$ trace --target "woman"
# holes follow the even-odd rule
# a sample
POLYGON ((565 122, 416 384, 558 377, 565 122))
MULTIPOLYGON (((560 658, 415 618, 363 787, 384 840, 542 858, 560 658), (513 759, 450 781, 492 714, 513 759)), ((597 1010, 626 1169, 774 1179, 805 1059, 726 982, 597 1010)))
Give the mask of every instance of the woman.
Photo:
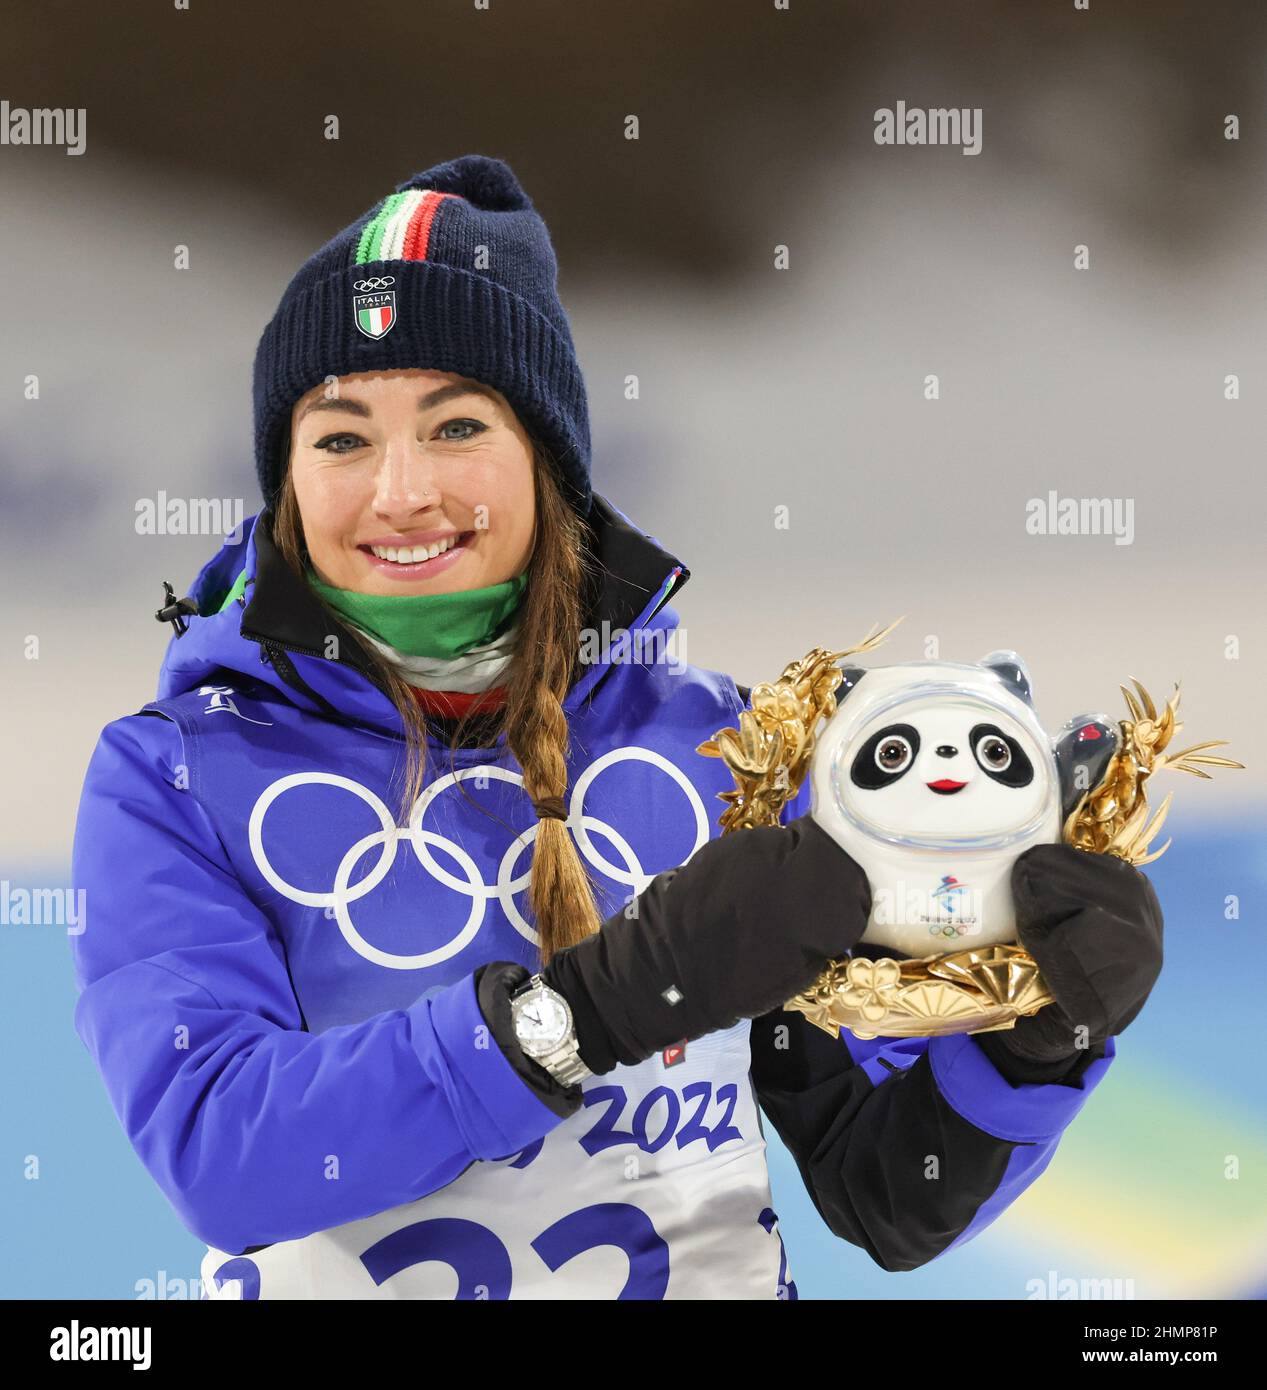
POLYGON ((794 802, 785 825, 713 839, 726 768, 694 750, 744 707, 731 678, 675 660, 673 596, 689 571, 590 487, 587 406, 546 228, 506 164, 470 155, 414 176, 315 254, 296 275, 261 340, 255 366, 256 458, 265 507, 160 616, 175 623, 155 702, 106 726, 86 774, 73 867, 90 907, 90 929, 72 939, 81 994, 75 1018, 133 1146, 207 1253, 202 1274, 210 1297, 794 1297, 766 1177, 760 1107, 791 1149, 828 1226, 889 1270, 911 1269, 972 1238, 1033 1180, 1114 1055, 1112 1038, 1140 1009, 1160 965, 1160 917, 1145 879, 1129 866, 1051 845, 1020 860, 1016 885, 1022 932, 1056 988, 1059 1002, 1004 1034, 917 1041, 832 1039, 779 1006, 860 939, 870 907, 866 876, 794 802))

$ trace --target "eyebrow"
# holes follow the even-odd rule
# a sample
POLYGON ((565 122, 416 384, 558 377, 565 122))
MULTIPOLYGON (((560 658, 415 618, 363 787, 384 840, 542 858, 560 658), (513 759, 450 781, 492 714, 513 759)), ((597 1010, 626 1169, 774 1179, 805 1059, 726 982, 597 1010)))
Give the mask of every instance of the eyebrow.
MULTIPOLYGON (((438 388, 420 397, 416 405, 420 412, 433 408, 448 401, 470 395, 482 396, 495 405, 499 404, 496 396, 480 383, 471 381, 449 384, 438 388)), ((320 397, 307 405, 301 413, 296 423, 301 422, 310 412, 322 410, 329 411, 342 411, 368 419, 372 414, 371 408, 363 402, 351 397, 324 398, 320 397)))

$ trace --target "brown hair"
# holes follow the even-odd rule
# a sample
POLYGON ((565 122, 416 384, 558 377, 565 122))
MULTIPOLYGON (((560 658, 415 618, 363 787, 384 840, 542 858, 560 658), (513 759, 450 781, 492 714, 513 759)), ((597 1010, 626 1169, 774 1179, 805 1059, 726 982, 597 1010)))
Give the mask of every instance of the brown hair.
MULTIPOLYGON (((524 791, 530 799, 566 795, 569 730, 562 702, 570 688, 579 658, 584 592, 595 566, 589 527, 565 498, 561 477, 549 451, 533 439, 536 539, 518 615, 520 629, 508 675, 505 706, 498 711, 470 711, 459 720, 449 745, 450 761, 474 720, 488 721, 489 743, 503 732, 522 771, 524 791)), ((601 923, 592 884, 566 824, 550 817, 538 820, 530 873, 529 902, 540 940, 542 965, 561 948, 578 942, 597 931, 601 923)), ((405 732, 405 769, 398 822, 403 826, 427 779, 427 721, 408 685, 368 643, 358 643, 380 676, 380 684, 400 713, 405 732)), ((287 465, 273 519, 273 540, 295 574, 304 577, 307 551, 299 508, 287 465)), ((323 603, 335 633, 346 627, 339 615, 323 603)))

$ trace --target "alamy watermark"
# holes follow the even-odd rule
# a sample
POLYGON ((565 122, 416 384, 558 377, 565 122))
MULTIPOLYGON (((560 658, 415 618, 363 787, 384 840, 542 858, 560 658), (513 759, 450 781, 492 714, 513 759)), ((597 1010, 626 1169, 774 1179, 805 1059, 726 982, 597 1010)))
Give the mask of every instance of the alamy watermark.
POLYGON ((1046 1278, 1031 1278, 1026 1283, 1026 1300, 1132 1300, 1136 1297, 1133 1278, 1115 1277, 1090 1277, 1076 1278, 1059 1275, 1056 1270, 1052 1269, 1047 1272, 1046 1278))
POLYGON ((924 925, 930 935, 948 940, 981 935, 984 916, 984 895, 980 889, 967 886, 952 875, 945 875, 935 888, 920 884, 913 886, 901 880, 876 888, 873 895, 872 917, 878 925, 924 925))
POLYGON ((0 926, 65 926, 68 935, 81 935, 86 928, 86 888, 22 888, 12 887, 9 880, 3 878, 0 882, 0 926))
POLYGON ((148 1326, 128 1327, 83 1325, 77 1320, 51 1328, 49 1358, 53 1361, 131 1361, 134 1370, 148 1370, 151 1365, 151 1330, 148 1326))
POLYGON ((134 1283, 134 1291, 138 1301, 201 1301, 206 1291, 202 1278, 196 1276, 188 1278, 172 1276, 164 1269, 159 1269, 156 1278, 141 1278, 134 1283))
POLYGON ((81 156, 86 151, 86 110, 82 108, 28 108, 12 106, 7 100, 0 100, 0 145, 63 145, 68 156, 81 156))
POLYGON ((169 498, 165 491, 160 490, 154 498, 140 498, 135 505, 135 531, 140 535, 222 536, 235 546, 241 541, 245 502, 240 498, 169 498))
POLYGON ((583 628, 580 635, 580 660, 583 665, 606 663, 648 665, 667 664, 671 675, 681 675, 688 667, 685 630, 679 625, 670 631, 662 628, 613 629, 609 621, 604 619, 599 629, 583 628))
POLYGON ((1055 490, 1049 490, 1045 498, 1032 498, 1027 501, 1025 528, 1029 535, 1112 535, 1116 545, 1131 545, 1134 538, 1134 498, 1060 497, 1055 490))
POLYGON ((982 108, 939 108, 927 109, 907 106, 905 101, 898 100, 895 108, 877 108, 874 113, 875 130, 872 137, 877 145, 959 145, 964 156, 975 156, 982 151, 982 108))

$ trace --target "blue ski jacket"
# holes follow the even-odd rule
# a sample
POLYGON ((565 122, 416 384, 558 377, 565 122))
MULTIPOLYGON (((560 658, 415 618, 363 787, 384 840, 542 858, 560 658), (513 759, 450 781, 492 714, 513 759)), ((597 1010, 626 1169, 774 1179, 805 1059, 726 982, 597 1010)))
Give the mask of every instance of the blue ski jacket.
MULTIPOLYGON (((796 1297, 767 1184, 763 1115, 785 1140, 827 1225, 889 1271, 916 1268, 980 1233, 1046 1168, 1065 1129, 1113 1061, 1112 1038, 1058 1083, 1016 1084, 1000 1075, 973 1038, 836 1040, 782 1010, 587 1082, 572 1114, 529 1085, 492 1035, 479 1003, 478 973, 493 960, 537 968, 537 939, 523 907, 536 820, 504 738, 485 748, 429 744, 429 779, 405 827, 395 823, 403 725, 353 640, 326 659, 327 612, 279 556, 264 512, 206 563, 190 590, 199 610, 168 644, 155 700, 104 727, 87 770, 74 841, 73 881, 86 892, 86 930, 71 939, 79 995, 74 1020, 133 1148, 189 1229, 208 1245, 203 1274, 209 1297, 796 1297), (941 1157, 940 1179, 927 1179, 928 1155, 941 1157)), ((690 571, 607 500, 596 495, 590 517, 601 570, 587 624, 608 638, 569 691, 569 826, 610 915, 622 910, 658 873, 686 862, 718 829, 729 772, 695 747, 737 719, 747 697, 729 676, 672 658, 679 617, 670 605, 690 571)), ((784 818, 808 811, 808 783, 784 818)))

